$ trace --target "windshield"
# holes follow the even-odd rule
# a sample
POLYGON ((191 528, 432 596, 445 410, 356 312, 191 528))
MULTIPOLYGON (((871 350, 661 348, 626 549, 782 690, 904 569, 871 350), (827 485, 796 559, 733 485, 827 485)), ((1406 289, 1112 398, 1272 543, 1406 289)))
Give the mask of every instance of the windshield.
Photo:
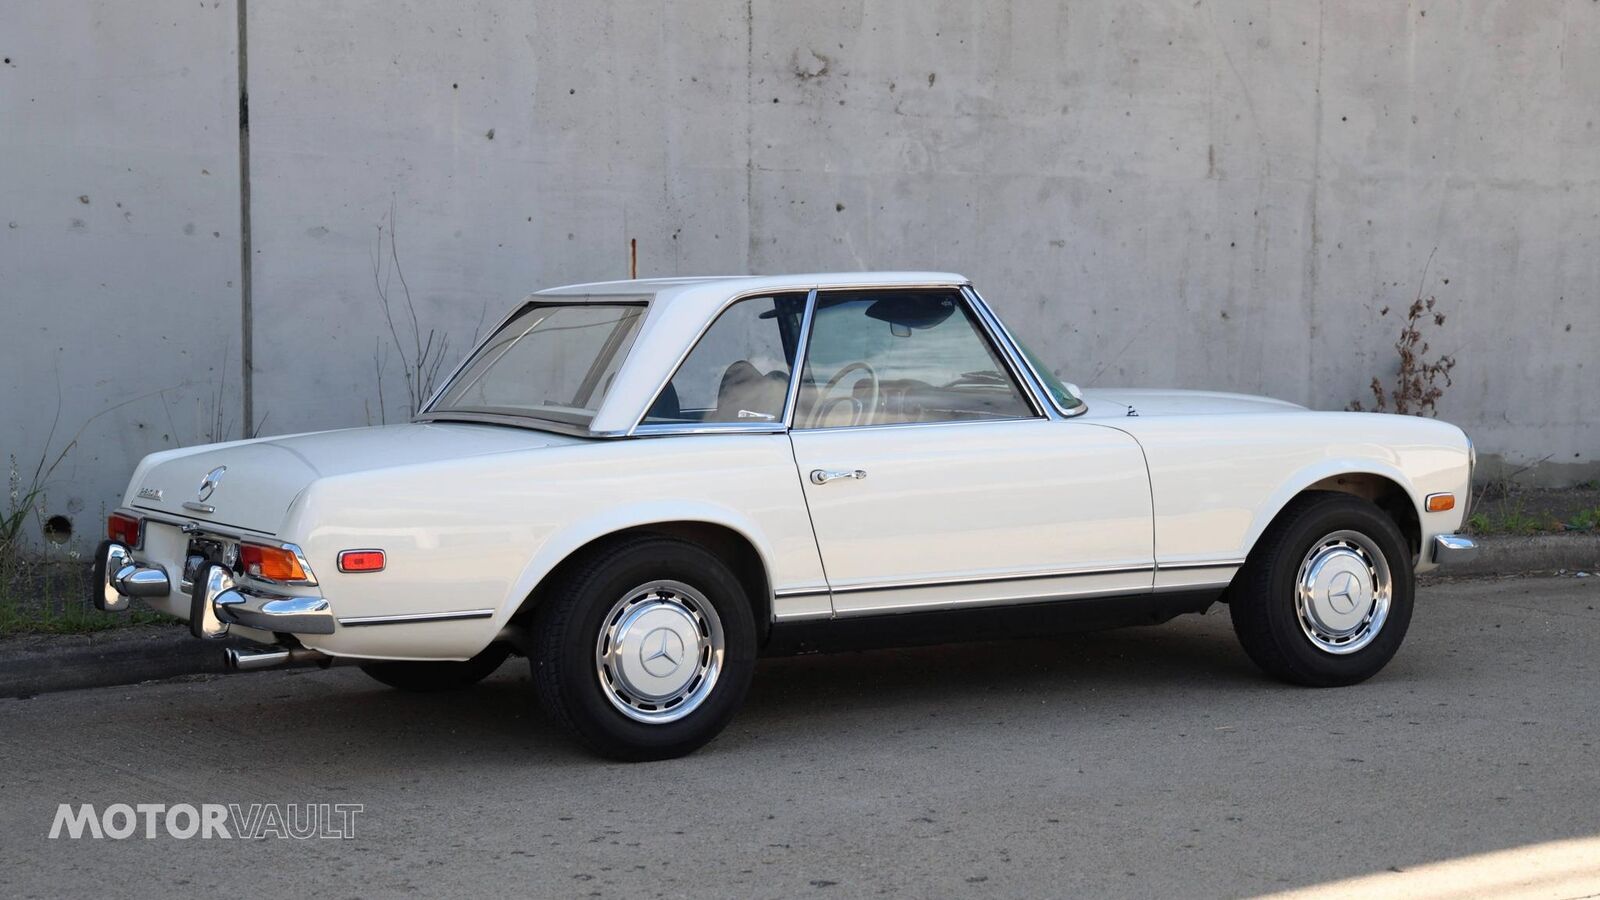
POLYGON ((642 302, 533 304, 513 317, 476 351, 425 414, 431 416, 455 413, 521 416, 584 427, 591 423, 633 342, 646 309, 642 302))
POLYGON ((1031 348, 1017 340, 1017 346, 1050 395, 1051 399, 1062 413, 1071 413, 1083 405, 1083 400, 1066 386, 1031 348))

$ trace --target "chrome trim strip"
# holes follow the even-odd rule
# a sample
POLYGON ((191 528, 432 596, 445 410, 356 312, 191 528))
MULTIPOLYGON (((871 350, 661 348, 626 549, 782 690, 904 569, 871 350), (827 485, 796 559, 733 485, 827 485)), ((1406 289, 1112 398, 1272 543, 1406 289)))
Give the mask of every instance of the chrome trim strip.
POLYGON ((693 425, 680 425, 661 423, 638 425, 631 432, 633 436, 653 436, 686 434, 731 433, 781 434, 786 430, 781 422, 738 423, 719 422, 693 425))
POLYGON ((1231 579, 1219 581, 1189 582, 1167 585, 1156 585, 1152 592, 1156 594, 1189 592, 1198 590, 1221 589, 1226 588, 1232 583, 1231 579))
POLYGON ((953 579, 866 583, 832 587, 832 592, 836 594, 917 588, 929 588, 988 583, 1036 580, 1124 573, 1155 572, 1154 566, 1143 564, 1133 564, 1121 566, 1059 570, 1046 572, 977 576, 953 579))
POLYGON ((785 598, 826 595, 831 593, 830 589, 826 587, 812 588, 788 589, 776 591, 774 596, 780 598, 785 598))
POLYGON ((1001 319, 989 307, 976 290, 969 284, 965 288, 992 319, 995 327, 1004 338, 1006 344, 1025 367, 1030 374, 1033 385, 1049 408, 1054 410, 1056 414, 1053 418, 1074 418, 1088 412, 1088 402, 1080 397, 1080 406, 1069 410, 1060 407, 1044 384, 1042 378, 1001 319))
POLYGON ((1043 421, 1050 421, 1044 416, 1031 416, 1027 417, 929 421, 840 426, 827 426, 815 428, 799 428, 794 430, 800 432, 823 431, 832 432, 902 428, 940 427, 963 426, 1043 421))
POLYGON ((792 368, 782 422, 786 430, 792 428, 797 407, 801 379, 805 366, 818 292, 814 286, 808 293, 796 347, 796 356, 792 368))
POLYGON ((978 314, 979 320, 983 323, 992 344, 997 348, 1012 370, 1016 381, 1023 385, 1038 415, 1046 418, 1057 419, 1064 417, 1061 411, 1053 402, 1034 369, 1026 360, 998 318, 969 283, 963 287, 962 291, 968 303, 978 314))
MULTIPOLYGON (((893 602, 897 591, 885 591, 885 603, 869 606, 846 606, 836 611, 836 618, 848 618, 862 616, 951 610, 976 607, 1004 607, 1047 602, 1069 602, 1074 600, 1113 596, 1138 596, 1152 594, 1151 588, 1120 585, 1071 589, 1063 585, 1054 590, 997 596, 969 596, 953 600, 926 602, 893 602)), ((1066 576, 1075 582, 1084 581, 1109 573, 1093 572, 1082 575, 1066 576)))
POLYGON ((395 624, 405 624, 491 618, 495 612, 492 608, 459 611, 369 616, 345 617, 338 619, 340 626, 353 627, 395 624))
POLYGON ((1195 569, 1218 568, 1232 567, 1236 568, 1243 565, 1247 560, 1237 559, 1206 561, 1198 561, 1174 563, 1165 563, 1157 562, 1156 567, 1158 571, 1175 571, 1195 569))
POLYGON ((410 421, 422 423, 445 422, 462 422, 478 424, 495 424, 553 433, 580 438, 592 438, 598 436, 594 432, 582 427, 550 420, 500 414, 451 411, 447 412, 419 414, 410 421))

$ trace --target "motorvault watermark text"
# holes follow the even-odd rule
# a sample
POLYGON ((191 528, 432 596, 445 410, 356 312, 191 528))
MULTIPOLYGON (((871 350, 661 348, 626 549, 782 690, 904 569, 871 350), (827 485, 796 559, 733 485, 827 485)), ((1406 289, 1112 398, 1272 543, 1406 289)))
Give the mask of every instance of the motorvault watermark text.
POLYGON ((94 804, 59 804, 48 838, 126 839, 140 835, 147 839, 166 837, 181 839, 352 839, 355 835, 355 818, 364 808, 362 804, 306 803, 257 803, 248 805, 211 803, 191 804, 116 803, 99 810, 94 804))

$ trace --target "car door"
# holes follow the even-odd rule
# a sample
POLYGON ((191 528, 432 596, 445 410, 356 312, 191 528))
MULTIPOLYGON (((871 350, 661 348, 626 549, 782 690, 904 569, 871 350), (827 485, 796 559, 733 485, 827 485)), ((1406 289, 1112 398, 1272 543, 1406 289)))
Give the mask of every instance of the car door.
POLYGON ((816 298, 790 437, 836 614, 842 616, 1147 592, 1152 584, 1152 520, 1148 476, 1138 444, 1121 430, 1048 416, 1019 380, 965 295, 953 289, 823 290, 816 298))

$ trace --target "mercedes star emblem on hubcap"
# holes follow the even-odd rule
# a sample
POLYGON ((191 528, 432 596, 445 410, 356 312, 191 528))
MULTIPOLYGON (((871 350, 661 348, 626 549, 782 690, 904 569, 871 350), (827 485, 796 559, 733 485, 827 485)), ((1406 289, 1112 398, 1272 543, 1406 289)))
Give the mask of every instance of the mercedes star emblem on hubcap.
POLYGON ((1343 572, 1338 575, 1330 587, 1328 596, 1330 605, 1340 613, 1348 613, 1354 610, 1358 603, 1358 597, 1359 587, 1356 583, 1356 576, 1350 572, 1343 572))
POLYGON ((657 677, 664 677, 676 670, 683 656, 684 648, 682 638, 671 629, 663 627, 654 630, 641 642, 641 662, 646 671, 657 677))

